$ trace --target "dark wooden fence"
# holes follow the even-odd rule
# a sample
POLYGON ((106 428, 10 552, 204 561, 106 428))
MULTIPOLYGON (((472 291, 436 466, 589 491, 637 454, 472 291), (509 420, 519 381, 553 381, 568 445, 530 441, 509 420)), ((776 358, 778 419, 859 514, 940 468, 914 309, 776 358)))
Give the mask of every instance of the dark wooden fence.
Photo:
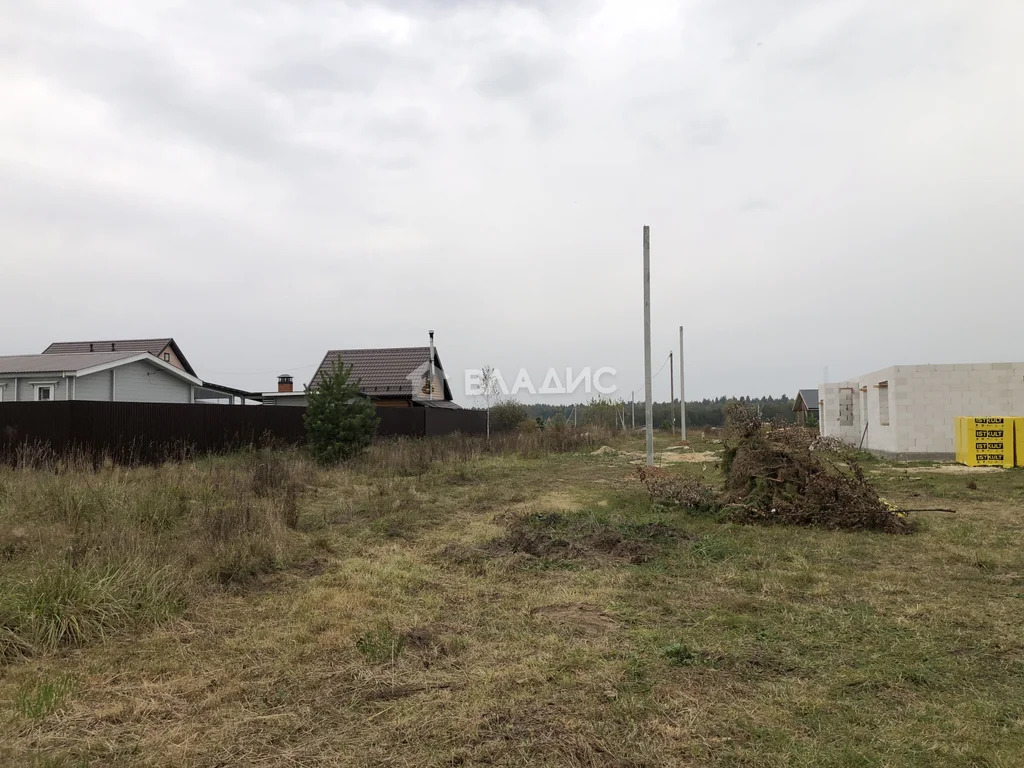
MULTIPOLYGON (((122 462, 151 462, 198 453, 221 452, 248 446, 299 444, 305 441, 302 408, 282 406, 245 406, 73 401, 0 403, 0 458, 10 461, 22 450, 63 455, 78 451, 92 458, 107 456, 122 462)), ((482 411, 423 408, 377 408, 380 419, 377 436, 432 436, 457 432, 482 435, 486 427, 486 416, 482 411)))

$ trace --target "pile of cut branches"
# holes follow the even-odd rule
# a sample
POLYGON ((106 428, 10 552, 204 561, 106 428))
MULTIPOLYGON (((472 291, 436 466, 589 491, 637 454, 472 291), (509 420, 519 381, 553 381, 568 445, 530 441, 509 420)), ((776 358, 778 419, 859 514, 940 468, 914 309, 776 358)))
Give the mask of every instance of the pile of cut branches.
POLYGON ((695 512, 709 512, 718 511, 719 505, 715 491, 709 486, 697 478, 684 477, 663 468, 640 466, 636 470, 638 478, 645 488, 653 501, 668 505, 680 506, 695 512))
POLYGON ((892 533, 911 533, 914 527, 904 511, 886 503, 867 479, 852 450, 833 438, 822 438, 804 428, 763 422, 739 404, 730 407, 722 466, 725 477, 725 486, 720 500, 724 511, 735 521, 789 524, 851 530, 871 530, 892 533))

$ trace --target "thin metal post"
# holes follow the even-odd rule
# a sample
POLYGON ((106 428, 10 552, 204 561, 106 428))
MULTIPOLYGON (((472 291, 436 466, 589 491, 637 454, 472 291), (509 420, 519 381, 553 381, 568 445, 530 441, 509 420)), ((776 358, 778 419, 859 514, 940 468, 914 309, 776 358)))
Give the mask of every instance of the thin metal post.
POLYGON ((653 403, 652 380, 650 306, 650 237, 649 226, 645 225, 643 230, 644 306, 644 346, 645 368, 645 422, 646 444, 646 466, 654 466, 653 427, 653 403))
POLYGON ((635 391, 631 391, 631 425, 632 429, 635 429, 635 391))
POLYGON ((435 370, 434 357, 435 353, 434 348, 434 330, 429 330, 429 337, 430 341, 429 348, 429 376, 430 376, 428 392, 428 400, 434 400, 433 394, 435 370))
POLYGON ((670 408, 672 427, 672 434, 675 435, 676 422, 674 404, 674 363, 673 352, 670 350, 669 358, 670 380, 670 408))
POLYGON ((684 373, 684 328, 680 325, 680 408, 681 430, 681 438, 684 442, 687 439, 686 434, 686 415, 685 396, 684 373))

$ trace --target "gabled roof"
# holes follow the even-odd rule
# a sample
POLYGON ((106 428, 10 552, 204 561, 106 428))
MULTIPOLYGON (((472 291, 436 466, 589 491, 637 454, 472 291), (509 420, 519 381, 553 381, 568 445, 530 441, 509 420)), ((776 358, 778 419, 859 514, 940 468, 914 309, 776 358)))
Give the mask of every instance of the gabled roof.
POLYGON ((818 389, 800 389, 793 409, 798 411, 801 400, 804 403, 807 410, 819 410, 819 400, 818 389))
MULTIPOLYGON (((359 380, 360 391, 365 395, 378 398, 399 398, 422 397, 419 387, 425 372, 418 369, 429 365, 430 350, 428 346, 415 347, 336 350, 328 351, 309 385, 312 389, 318 385, 322 372, 334 366, 339 357, 345 366, 352 365, 352 378, 359 380), (418 383, 414 389, 413 380, 418 383)), ((435 347, 434 363, 443 381, 443 398, 437 398, 452 401, 452 394, 442 368, 438 352, 435 347)))
POLYGON ((138 356, 138 352, 129 351, 115 352, 113 351, 81 354, 46 354, 7 356, 0 357, 0 374, 69 373, 76 373, 81 370, 138 356))
POLYGON ((60 342, 51 343, 42 354, 66 354, 112 352, 148 352, 158 358, 165 348, 169 345, 187 373, 196 376, 195 372, 172 337, 165 338, 60 342))
POLYGON ((57 374, 75 376, 82 376, 140 361, 147 362, 189 382, 198 385, 202 383, 198 378, 179 369, 148 352, 124 351, 118 352, 71 353, 57 353, 11 356, 0 356, 0 376, 13 376, 43 374, 57 374))

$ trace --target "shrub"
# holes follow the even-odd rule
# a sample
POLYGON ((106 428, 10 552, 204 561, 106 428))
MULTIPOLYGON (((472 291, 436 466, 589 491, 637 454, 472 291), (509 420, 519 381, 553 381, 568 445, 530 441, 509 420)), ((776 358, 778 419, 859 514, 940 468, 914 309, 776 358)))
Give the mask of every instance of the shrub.
POLYGON ((522 423, 528 419, 528 412, 524 405, 512 399, 506 399, 494 405, 490 410, 490 421, 492 429, 497 432, 512 431, 518 428, 522 423))
POLYGON ((358 381, 351 381, 352 365, 346 366, 339 358, 332 369, 323 374, 316 388, 310 390, 304 421, 310 446, 315 457, 321 464, 329 465, 353 458, 361 453, 370 445, 378 424, 378 419, 374 405, 359 392, 358 381))

